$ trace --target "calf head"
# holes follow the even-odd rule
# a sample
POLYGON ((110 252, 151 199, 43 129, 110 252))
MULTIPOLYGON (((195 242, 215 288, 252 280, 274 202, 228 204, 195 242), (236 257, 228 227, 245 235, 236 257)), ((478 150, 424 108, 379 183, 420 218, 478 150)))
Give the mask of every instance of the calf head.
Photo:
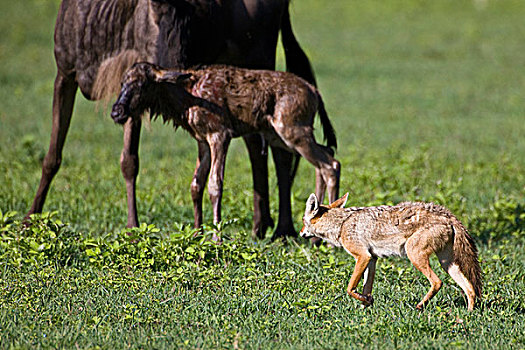
POLYGON ((161 83, 180 84, 189 78, 191 74, 168 70, 164 70, 155 65, 147 63, 137 63, 126 72, 122 81, 121 89, 118 97, 112 108, 111 117, 116 123, 123 124, 130 118, 139 118, 147 109, 152 108, 155 104, 156 87, 161 83))

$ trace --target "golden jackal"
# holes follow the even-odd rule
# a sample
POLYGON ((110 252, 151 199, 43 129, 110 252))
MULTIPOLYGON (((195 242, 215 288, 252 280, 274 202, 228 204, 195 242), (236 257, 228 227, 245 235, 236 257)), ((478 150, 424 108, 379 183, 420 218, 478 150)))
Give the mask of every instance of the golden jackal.
POLYGON ((349 295, 367 305, 374 303, 371 295, 377 258, 391 256, 407 256, 414 266, 425 275, 431 284, 431 288, 422 300, 416 305, 420 310, 441 288, 442 282, 430 267, 429 258, 432 253, 436 254, 442 267, 459 285, 467 296, 469 310, 473 309, 477 298, 481 298, 482 286, 481 271, 478 260, 477 249, 474 242, 461 222, 446 208, 432 203, 406 202, 393 206, 361 207, 343 208, 348 198, 348 193, 328 206, 320 205, 316 196, 312 194, 307 201, 301 233, 302 237, 319 237, 337 246, 341 246, 356 259, 356 264, 347 289, 349 295), (357 292, 356 288, 364 272, 365 276, 363 294, 357 292))

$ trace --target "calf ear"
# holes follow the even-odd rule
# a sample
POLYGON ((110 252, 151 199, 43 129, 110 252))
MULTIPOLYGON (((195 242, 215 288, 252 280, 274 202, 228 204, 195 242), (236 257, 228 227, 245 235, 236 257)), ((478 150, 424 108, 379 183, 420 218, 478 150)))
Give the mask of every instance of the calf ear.
POLYGON ((329 206, 331 208, 343 208, 345 205, 347 201, 349 193, 347 192, 345 195, 331 203, 329 206))
POLYGON ((192 77, 192 73, 183 73, 178 71, 170 70, 159 70, 157 71, 153 71, 153 79, 157 82, 163 82, 176 83, 174 84, 180 83, 192 77))
POLYGON ((312 193, 309 197, 306 203, 305 213, 305 217, 314 217, 317 213, 319 209, 319 203, 317 198, 316 195, 312 193))

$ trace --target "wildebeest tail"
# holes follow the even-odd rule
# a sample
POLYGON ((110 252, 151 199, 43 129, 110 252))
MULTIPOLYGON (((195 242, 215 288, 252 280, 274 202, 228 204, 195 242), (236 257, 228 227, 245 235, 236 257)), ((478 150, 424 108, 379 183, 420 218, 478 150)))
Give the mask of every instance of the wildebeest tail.
MULTIPOLYGON (((296 39, 291 26, 289 11, 289 0, 281 17, 281 39, 285 54, 286 66, 287 71, 297 75, 316 87, 316 81, 314 73, 308 58, 300 46, 296 39)), ((291 179, 293 180, 298 169, 300 157, 296 155, 295 157, 293 166, 291 170, 291 179)))
POLYGON ((285 55, 286 65, 287 71, 296 74, 316 87, 316 80, 311 66, 309 60, 297 41, 292 30, 289 14, 288 5, 285 10, 281 18, 281 37, 285 55))
POLYGON ((336 138, 335 131, 328 116, 324 106, 324 103, 320 94, 318 91, 316 91, 318 99, 318 111, 325 139, 327 142, 327 146, 334 149, 337 149, 337 142, 336 138))
POLYGON ((454 252, 454 263, 458 266, 460 271, 471 284, 478 299, 481 298, 482 290, 482 281, 481 270, 478 259, 478 252, 474 241, 463 224, 456 219, 454 222, 453 226, 455 233, 454 244, 453 248, 454 252))

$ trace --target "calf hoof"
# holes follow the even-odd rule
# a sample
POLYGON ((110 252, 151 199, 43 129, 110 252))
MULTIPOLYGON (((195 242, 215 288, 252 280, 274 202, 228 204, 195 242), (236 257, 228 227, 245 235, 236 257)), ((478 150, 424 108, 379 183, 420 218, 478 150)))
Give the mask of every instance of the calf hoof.
POLYGON ((219 245, 222 244, 222 238, 219 236, 214 232, 212 237, 212 241, 219 245))
POLYGON ((25 229, 27 229, 31 227, 32 226, 32 222, 31 215, 34 213, 29 213, 23 218, 22 223, 22 227, 25 229))

